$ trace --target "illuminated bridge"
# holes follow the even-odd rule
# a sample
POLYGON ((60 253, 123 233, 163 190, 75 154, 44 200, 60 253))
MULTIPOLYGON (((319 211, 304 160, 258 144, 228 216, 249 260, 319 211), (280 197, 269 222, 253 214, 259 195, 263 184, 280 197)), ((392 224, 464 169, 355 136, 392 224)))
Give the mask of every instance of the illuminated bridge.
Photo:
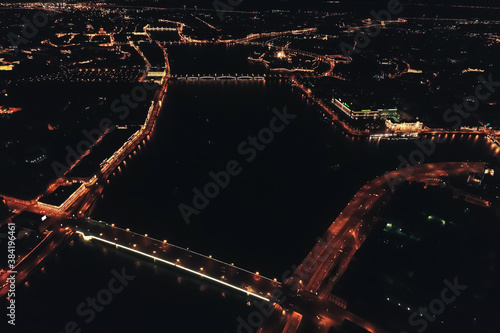
POLYGON ((179 80, 265 80, 266 78, 273 77, 265 74, 259 75, 261 74, 237 74, 233 75, 225 74, 220 75, 214 74, 215 75, 196 74, 191 75, 173 75, 169 78, 179 80))
POLYGON ((147 30, 156 31, 178 31, 178 28, 176 27, 151 27, 147 26, 147 30))
POLYGON ((152 261, 162 263, 226 287, 265 301, 272 301, 273 292, 283 287, 276 279, 270 279, 261 275, 257 272, 251 272, 228 263, 192 251, 169 243, 165 240, 159 240, 132 232, 128 229, 122 229, 106 223, 87 219, 77 223, 76 227, 71 226, 84 240, 115 247, 152 261))

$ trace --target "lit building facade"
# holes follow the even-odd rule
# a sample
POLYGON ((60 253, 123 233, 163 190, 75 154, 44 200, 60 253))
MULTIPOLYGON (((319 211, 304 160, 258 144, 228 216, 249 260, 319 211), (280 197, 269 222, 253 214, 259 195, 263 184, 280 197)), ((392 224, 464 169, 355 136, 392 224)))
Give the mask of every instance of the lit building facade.
POLYGON ((369 109, 357 111, 351 110, 349 106, 338 99, 334 98, 332 101, 335 106, 336 106, 348 116, 353 119, 378 119, 390 117, 394 118, 399 119, 399 114, 397 108, 387 109, 379 109, 373 110, 369 109))

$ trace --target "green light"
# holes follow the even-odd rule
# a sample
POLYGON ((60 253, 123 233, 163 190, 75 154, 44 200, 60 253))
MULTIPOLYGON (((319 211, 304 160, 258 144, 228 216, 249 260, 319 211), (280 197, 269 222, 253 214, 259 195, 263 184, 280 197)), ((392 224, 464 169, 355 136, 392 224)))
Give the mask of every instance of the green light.
POLYGON ((345 106, 349 108, 351 107, 346 103, 345 102, 345 106))
POLYGON ((486 126, 490 126, 490 123, 487 123, 486 126))
POLYGON ((445 220, 432 215, 431 215, 427 217, 428 221, 435 221, 440 222, 443 226, 447 223, 446 222, 445 220))

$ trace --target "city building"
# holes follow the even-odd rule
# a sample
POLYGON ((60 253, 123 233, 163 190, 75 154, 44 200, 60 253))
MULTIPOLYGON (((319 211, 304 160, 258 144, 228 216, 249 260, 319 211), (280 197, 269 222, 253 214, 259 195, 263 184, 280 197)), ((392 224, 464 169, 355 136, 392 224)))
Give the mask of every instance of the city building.
POLYGON ((352 119, 371 119, 376 120, 374 119, 388 118, 388 117, 392 118, 399 119, 399 114, 397 108, 393 108, 389 109, 385 108, 381 109, 370 109, 356 110, 352 110, 347 103, 342 102, 340 98, 339 99, 333 98, 332 103, 336 106, 348 116, 352 119))

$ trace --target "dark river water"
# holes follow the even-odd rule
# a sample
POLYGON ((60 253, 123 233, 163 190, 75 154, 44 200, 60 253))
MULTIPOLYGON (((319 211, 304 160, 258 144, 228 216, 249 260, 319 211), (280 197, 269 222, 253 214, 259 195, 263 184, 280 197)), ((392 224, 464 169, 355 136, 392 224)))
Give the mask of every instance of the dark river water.
MULTIPOLYGON (((398 167, 400 154, 406 157, 417 148, 414 141, 380 141, 348 138, 337 129, 323 120, 319 112, 284 82, 179 82, 171 82, 163 111, 151 140, 118 176, 112 179, 92 217, 160 239, 215 257, 269 277, 280 279, 285 271, 301 261, 358 189, 370 179, 398 167), (229 185, 186 223, 178 207, 181 203, 192 206, 194 187, 202 190, 211 180, 209 173, 225 170, 227 162, 237 160, 242 170, 239 175, 231 177, 229 185), (270 124, 277 111, 282 112, 284 107, 296 117, 249 161, 237 151, 239 146, 270 124)), ((17 299, 19 332, 63 332, 66 322, 73 320, 79 324, 83 332, 236 332, 238 316, 246 317, 251 310, 244 298, 165 267, 156 266, 112 249, 78 241, 67 247, 46 264, 45 272, 37 272, 29 279, 30 287, 19 286, 17 299), (119 271, 123 268, 136 278, 119 294, 88 325, 76 312, 77 306, 106 287, 114 269, 119 271)), ((425 162, 483 160, 499 151, 481 138, 457 136, 437 145, 435 153, 427 157, 425 162)))

